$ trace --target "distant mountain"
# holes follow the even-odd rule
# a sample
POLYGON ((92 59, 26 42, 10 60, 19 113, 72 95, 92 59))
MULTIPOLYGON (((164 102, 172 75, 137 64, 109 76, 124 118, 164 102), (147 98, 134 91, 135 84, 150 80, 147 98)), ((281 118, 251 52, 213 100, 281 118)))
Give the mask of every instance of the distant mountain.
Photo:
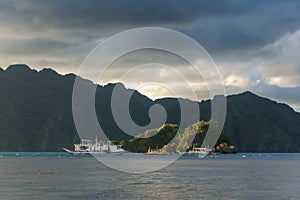
MULTIPOLYGON (((10 65, 5 71, 0 68, 0 151, 61 151, 62 147, 72 148, 74 142, 78 142, 79 138, 74 125, 72 113, 72 89, 76 76, 73 74, 61 75, 50 69, 45 69, 38 71, 31 69, 26 65, 10 65)), ((224 130, 231 137, 234 144, 243 152, 300 152, 300 115, 287 105, 275 102, 265 98, 260 97, 250 92, 246 92, 238 95, 227 96, 227 115, 224 130)), ((178 124, 180 120, 180 110, 177 98, 165 98, 154 101, 134 90, 129 106, 131 115, 134 121, 140 125, 147 125, 150 121, 148 111, 152 104, 160 104, 165 107, 167 114, 167 123, 172 124, 178 124)), ((131 137, 118 128, 113 118, 110 106, 110 102, 112 91, 116 84, 109 84, 105 86, 97 86, 96 99, 96 111, 98 119, 102 127, 112 140, 130 139, 131 137)), ((210 101, 195 102, 188 100, 183 100, 188 104, 199 104, 201 112, 199 119, 207 121, 210 119, 210 101)), ((133 91, 125 88, 122 84, 117 84, 122 87, 124 93, 133 91)))
MULTIPOLYGON (((240 152, 300 152, 300 113, 295 112, 292 108, 285 104, 275 102, 269 99, 258 96, 248 91, 243 93, 235 95, 227 96, 227 113, 223 131, 230 136, 234 144, 238 147, 240 152)), ((156 101, 166 106, 171 115, 172 123, 176 123, 177 121, 178 106, 175 106, 176 99, 165 98, 156 101)), ((201 120, 209 121, 210 117, 211 102, 209 100, 200 102, 201 120)))
POLYGON ((240 151, 249 152, 300 152, 300 114, 296 112, 286 104, 278 103, 269 99, 260 97, 250 92, 246 92, 241 94, 229 96, 227 99, 228 105, 228 110, 224 130, 226 132, 231 136, 235 144, 239 147, 240 151))

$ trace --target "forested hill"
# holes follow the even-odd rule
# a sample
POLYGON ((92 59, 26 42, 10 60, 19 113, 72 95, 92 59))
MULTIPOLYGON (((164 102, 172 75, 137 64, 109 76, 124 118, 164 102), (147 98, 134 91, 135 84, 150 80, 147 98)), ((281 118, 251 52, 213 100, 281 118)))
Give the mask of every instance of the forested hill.
MULTIPOLYGON (((72 148, 74 142, 78 142, 79 138, 74 125, 71 108, 72 104, 72 90, 75 78, 75 74, 61 75, 50 69, 44 69, 40 71, 33 70, 25 65, 13 65, 4 70, 0 69, 0 151, 61 151, 62 147, 72 148)), ((238 95, 227 96, 227 115, 224 130, 231 138, 234 144, 243 152, 300 152, 300 114, 296 112, 287 105, 275 102, 265 98, 260 97, 250 92, 246 92, 238 95)), ((150 120, 148 114, 149 107, 155 103, 163 105, 166 109, 167 113, 167 123, 172 124, 178 123, 180 119, 180 111, 177 98, 166 98, 153 101, 145 96, 135 91, 130 102, 130 113, 136 123, 140 125, 144 125, 148 124, 150 120)), ((127 140, 132 137, 123 133, 114 122, 110 108, 110 103, 111 93, 116 84, 109 84, 105 86, 97 86, 96 98, 95 100, 98 119, 102 127, 112 140, 127 140)), ((199 103, 201 111, 201 120, 209 121, 210 117, 210 100, 199 103)), ((124 93, 133 91, 123 87, 124 93)), ((184 100, 188 103, 198 103, 187 100, 184 100)))

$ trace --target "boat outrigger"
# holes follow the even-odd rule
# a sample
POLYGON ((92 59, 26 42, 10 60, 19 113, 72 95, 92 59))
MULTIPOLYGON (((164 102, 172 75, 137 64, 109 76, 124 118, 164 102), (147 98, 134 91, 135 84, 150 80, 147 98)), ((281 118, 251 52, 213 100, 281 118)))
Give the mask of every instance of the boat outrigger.
POLYGON ((80 144, 74 144, 74 151, 64 148, 62 149, 65 151, 69 153, 76 154, 94 154, 101 153, 99 154, 110 153, 123 153, 126 151, 121 148, 121 145, 116 145, 109 141, 105 142, 107 143, 100 141, 98 143, 97 136, 94 144, 92 141, 93 140, 85 139, 81 139, 81 140, 80 144))

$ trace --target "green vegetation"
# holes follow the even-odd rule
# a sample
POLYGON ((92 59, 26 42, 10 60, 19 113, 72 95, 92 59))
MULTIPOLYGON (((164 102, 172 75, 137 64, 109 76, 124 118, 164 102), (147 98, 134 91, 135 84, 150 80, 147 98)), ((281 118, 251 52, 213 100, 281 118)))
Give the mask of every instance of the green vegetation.
POLYGON ((148 148, 155 149, 161 149, 164 145, 168 143, 173 139, 176 134, 178 130, 178 125, 172 124, 166 124, 161 127, 156 129, 148 130, 130 140, 124 145, 125 149, 131 152, 147 152, 148 148))
MULTIPOLYGON (((168 153, 183 152, 187 151, 193 147, 201 147, 202 144, 207 132, 209 126, 211 122, 200 121, 186 128, 182 131, 180 131, 178 125, 172 124, 166 124, 159 128, 146 131, 123 144, 125 149, 131 152, 143 153, 147 152, 148 148, 154 149, 158 149, 162 152, 168 153)), ((217 144, 218 145, 225 143, 232 145, 232 142, 230 138, 226 133, 222 132, 217 144)))

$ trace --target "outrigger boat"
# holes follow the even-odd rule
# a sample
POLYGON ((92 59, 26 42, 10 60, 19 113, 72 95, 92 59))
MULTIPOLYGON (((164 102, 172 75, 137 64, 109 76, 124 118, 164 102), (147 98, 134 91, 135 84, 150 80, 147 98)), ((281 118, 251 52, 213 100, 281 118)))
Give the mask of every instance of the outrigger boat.
POLYGON ((96 136, 96 138, 95 143, 92 142, 92 140, 85 139, 81 139, 81 140, 80 144, 74 144, 74 151, 64 148, 62 149, 65 151, 72 154, 96 154, 115 153, 123 153, 126 151, 121 148, 121 145, 114 145, 111 141, 107 141, 106 143, 100 141, 99 143, 96 136))

